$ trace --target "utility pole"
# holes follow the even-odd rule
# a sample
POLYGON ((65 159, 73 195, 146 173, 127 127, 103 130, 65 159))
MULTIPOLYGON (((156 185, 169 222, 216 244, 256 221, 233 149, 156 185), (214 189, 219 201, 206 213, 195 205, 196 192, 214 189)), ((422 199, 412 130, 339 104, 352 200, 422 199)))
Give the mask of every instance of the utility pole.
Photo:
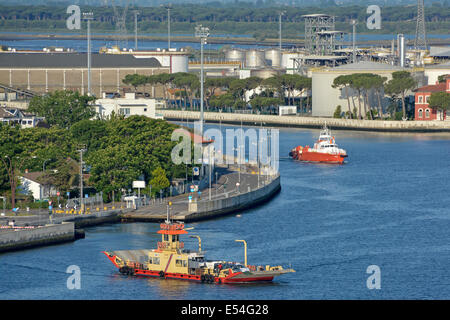
POLYGON ((167 13, 168 27, 168 49, 169 51, 171 47, 170 38, 170 32, 171 34, 170 25, 170 11, 172 8, 172 4, 170 3, 166 5, 165 4, 164 8, 167 9, 167 13))
POLYGON ((90 97, 91 93, 91 49, 90 28, 90 21, 94 19, 93 16, 93 12, 83 12, 83 20, 87 20, 87 58, 88 78, 88 94, 90 97))
POLYGON ((83 202, 83 162, 83 152, 87 151, 86 150, 85 148, 80 148, 80 149, 76 151, 80 152, 80 209, 84 215, 85 209, 83 202))
POLYGON ((281 54, 282 46, 282 15, 283 15, 287 12, 285 11, 281 11, 279 14, 279 49, 281 54))
POLYGON ((138 10, 134 10, 133 12, 134 14, 135 30, 135 48, 136 52, 138 48, 137 35, 137 15, 139 15, 139 11, 138 10))

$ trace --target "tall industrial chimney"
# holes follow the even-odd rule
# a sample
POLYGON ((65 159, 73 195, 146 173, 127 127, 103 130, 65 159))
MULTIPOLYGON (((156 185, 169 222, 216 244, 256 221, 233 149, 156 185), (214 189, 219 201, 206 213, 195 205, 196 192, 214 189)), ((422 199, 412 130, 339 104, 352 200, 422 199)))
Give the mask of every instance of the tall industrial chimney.
POLYGON ((405 41, 403 33, 398 35, 399 41, 399 57, 400 65, 402 68, 405 67, 405 41))

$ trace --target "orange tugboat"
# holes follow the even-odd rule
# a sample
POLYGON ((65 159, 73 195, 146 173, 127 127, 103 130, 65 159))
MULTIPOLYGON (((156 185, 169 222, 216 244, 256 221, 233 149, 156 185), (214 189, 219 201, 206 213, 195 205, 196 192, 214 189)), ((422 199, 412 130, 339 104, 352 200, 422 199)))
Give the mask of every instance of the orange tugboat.
POLYGON ((339 148, 335 141, 335 137, 331 136, 330 130, 325 126, 321 131, 318 139, 312 148, 308 146, 304 147, 298 146, 290 151, 289 155, 295 160, 311 162, 333 163, 342 164, 347 156, 346 150, 339 148))
POLYGON ((156 233, 162 234, 162 241, 157 243, 157 249, 131 250, 127 250, 103 252, 108 258, 119 270, 121 274, 159 277, 164 279, 171 278, 197 281, 201 282, 222 284, 229 283, 242 283, 266 281, 272 281, 274 277, 285 273, 296 272, 292 269, 284 269, 280 266, 252 266, 247 264, 247 243, 243 240, 236 240, 244 243, 245 253, 245 263, 228 262, 223 260, 217 261, 205 260, 204 254, 201 248, 201 240, 199 236, 190 236, 198 238, 199 244, 198 251, 188 250, 184 248, 184 243, 180 241, 179 236, 188 234, 183 223, 170 221, 168 213, 167 220, 159 225, 161 229, 156 233))

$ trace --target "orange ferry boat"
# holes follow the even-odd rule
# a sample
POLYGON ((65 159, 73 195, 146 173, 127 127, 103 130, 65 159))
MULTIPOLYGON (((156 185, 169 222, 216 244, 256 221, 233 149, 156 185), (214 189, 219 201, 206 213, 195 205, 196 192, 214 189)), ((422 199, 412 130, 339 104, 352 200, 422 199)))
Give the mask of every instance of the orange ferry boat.
POLYGON ((179 222, 173 222, 168 219, 159 225, 161 229, 157 232, 162 235, 162 241, 158 242, 156 249, 109 251, 103 252, 114 265, 118 268, 120 273, 130 275, 148 276, 159 277, 163 279, 171 278, 221 284, 232 283, 242 283, 266 281, 272 281, 274 277, 285 273, 296 272, 292 269, 283 269, 282 266, 253 266, 247 264, 247 243, 243 240, 236 240, 244 243, 245 253, 245 263, 228 262, 224 260, 206 260, 201 248, 201 240, 199 236, 190 236, 198 238, 199 244, 198 251, 188 250, 184 248, 184 243, 180 241, 179 236, 188 234, 183 223, 179 222))
POLYGON ((331 131, 325 126, 321 131, 318 139, 312 148, 308 146, 302 147, 303 146, 298 146, 290 151, 289 155, 295 160, 311 162, 333 163, 342 164, 347 156, 347 152, 343 149, 340 149, 336 143, 334 136, 331 136, 331 131))

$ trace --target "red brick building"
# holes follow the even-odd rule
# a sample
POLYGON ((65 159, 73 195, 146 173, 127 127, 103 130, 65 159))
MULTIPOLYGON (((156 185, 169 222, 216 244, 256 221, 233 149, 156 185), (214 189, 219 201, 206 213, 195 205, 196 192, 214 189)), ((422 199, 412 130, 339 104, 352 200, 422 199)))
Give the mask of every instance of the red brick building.
POLYGON ((450 75, 447 75, 445 82, 438 83, 434 85, 429 85, 418 88, 415 90, 415 120, 450 120, 450 114, 447 115, 445 110, 439 110, 429 107, 428 100, 432 93, 437 92, 450 92, 450 75))

